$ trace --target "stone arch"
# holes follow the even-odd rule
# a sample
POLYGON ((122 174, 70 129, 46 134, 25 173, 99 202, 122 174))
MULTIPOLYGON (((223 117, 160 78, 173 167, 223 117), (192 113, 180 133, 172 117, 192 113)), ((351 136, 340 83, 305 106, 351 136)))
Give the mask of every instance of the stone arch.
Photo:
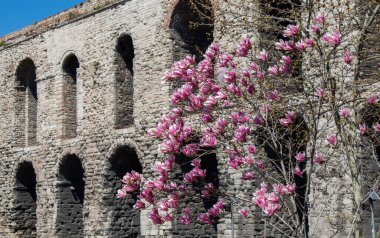
POLYGON ((63 138, 71 138, 76 136, 77 124, 77 85, 78 75, 77 70, 80 66, 79 60, 74 53, 69 53, 64 59, 62 64, 63 78, 63 92, 62 90, 63 96, 63 138))
POLYGON ((127 34, 122 34, 117 40, 116 49, 115 63, 116 67, 115 76, 115 84, 116 96, 115 105, 116 111, 115 126, 117 129, 126 127, 132 125, 134 121, 133 116, 133 105, 134 107, 133 94, 134 90, 133 85, 133 80, 134 70, 133 63, 135 55, 133 41, 131 36, 127 34))
MULTIPOLYGON (((179 215, 186 206, 191 210, 192 214, 197 214, 206 212, 210 208, 218 201, 219 195, 219 174, 217 157, 214 152, 206 150, 197 158, 201 160, 201 169, 206 169, 206 176, 202 182, 188 187, 185 198, 183 198, 181 203, 179 206, 179 215), (210 198, 201 197, 201 191, 206 183, 212 183, 216 189, 216 192, 210 195, 210 198)), ((217 237, 218 231, 218 219, 213 220, 214 224, 211 225, 202 223, 194 216, 189 225, 180 224, 177 219, 173 219, 173 235, 181 237, 217 237), (191 228, 195 226, 198 227, 196 234, 191 228)), ((180 181, 183 181, 184 175, 194 169, 190 162, 197 157, 192 158, 188 157, 183 154, 176 155, 176 162, 178 167, 175 171, 175 178, 180 181)))
POLYGON ((212 1, 206 0, 178 0, 171 13, 169 27, 172 31, 172 35, 174 39, 174 60, 178 60, 187 55, 195 55, 197 60, 200 61, 203 54, 209 45, 213 42, 214 30, 214 6, 212 1))
POLYGON ((33 145, 37 144, 37 113, 38 97, 37 92, 36 71, 36 67, 32 59, 26 58, 20 62, 16 70, 16 76, 15 99, 14 106, 16 115, 15 116, 15 139, 18 146, 33 145))
POLYGON ((79 237, 83 237, 83 208, 85 191, 84 172, 81 161, 76 154, 67 154, 62 160, 59 166, 57 189, 57 200, 58 202, 57 207, 56 234, 63 237, 68 237, 72 236, 79 237))
POLYGON ((109 211, 110 225, 107 231, 107 235, 114 237, 119 237, 123 236, 130 237, 140 237, 141 233, 140 228, 140 212, 133 209, 133 206, 137 199, 138 192, 128 196, 124 199, 118 199, 116 196, 117 190, 121 188, 122 186, 121 180, 127 172, 135 171, 141 174, 143 169, 136 151, 131 146, 123 145, 125 146, 120 146, 114 150, 113 154, 109 157, 107 173, 105 175, 107 187, 110 189, 103 199, 107 210, 109 211))
POLYGON ((12 210, 12 217, 14 234, 21 237, 37 237, 37 232, 36 228, 37 218, 36 210, 37 204, 37 194, 36 190, 37 182, 35 170, 32 163, 27 161, 25 161, 18 164, 15 175, 14 194, 14 202, 12 210))

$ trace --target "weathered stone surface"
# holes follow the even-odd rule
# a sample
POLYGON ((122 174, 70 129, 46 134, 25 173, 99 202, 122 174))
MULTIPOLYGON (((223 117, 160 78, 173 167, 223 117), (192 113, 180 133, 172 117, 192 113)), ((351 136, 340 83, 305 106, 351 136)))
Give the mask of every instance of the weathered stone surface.
MULTIPOLYGON (((197 223, 186 226, 175 223, 158 227, 147 221, 146 210, 139 214, 131 209, 137 196, 131 196, 122 201, 115 198, 117 188, 121 186, 120 178, 129 170, 142 171, 145 179, 152 178, 151 164, 160 156, 157 151, 157 143, 146 136, 146 130, 155 126, 161 114, 169 109, 168 97, 172 88, 161 84, 161 77, 174 60, 188 53, 199 53, 191 44, 204 41, 203 48, 215 38, 226 49, 232 49, 243 34, 253 30, 243 25, 225 11, 226 1, 212 1, 212 9, 216 12, 213 26, 196 33, 197 37, 184 36, 180 29, 184 26, 181 14, 190 14, 182 0, 90 0, 82 4, 0 39, 8 42, 7 46, 0 49, 0 129, 1 133, 0 144, 0 237, 189 237, 231 237, 231 223, 230 213, 220 218, 216 226, 208 226, 197 223), (73 158, 75 162, 66 164, 68 157, 73 158), (26 178, 20 177, 19 173, 27 174, 26 178), (175 9, 179 2, 182 9, 175 9)), ((261 220, 242 219, 234 207, 235 237, 281 237, 261 220)), ((240 174, 230 169, 226 163, 218 160, 216 177, 221 191, 249 191, 253 184, 242 184, 240 174)), ((206 206, 202 200, 189 199, 187 206, 198 211, 204 211, 206 206)), ((262 216, 258 210, 256 216, 262 216)), ((368 212, 363 217, 368 218, 368 212)))

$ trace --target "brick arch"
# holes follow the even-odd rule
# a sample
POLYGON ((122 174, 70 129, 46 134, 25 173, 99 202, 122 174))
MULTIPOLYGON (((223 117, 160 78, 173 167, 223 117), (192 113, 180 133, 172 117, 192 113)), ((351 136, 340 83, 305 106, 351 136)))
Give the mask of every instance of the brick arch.
POLYGON ((82 59, 80 55, 77 51, 73 50, 67 50, 66 52, 62 54, 59 60, 57 65, 58 67, 58 71, 62 72, 62 67, 66 59, 71 55, 75 55, 76 59, 77 58, 80 65, 82 64, 82 59))
POLYGON ((12 224, 12 229, 14 233, 18 236, 23 237, 37 237, 37 232, 36 228, 37 218, 36 210, 37 206, 37 178, 35 169, 32 162, 24 160, 18 163, 14 171, 13 203, 11 216, 12 224))
POLYGON ((56 229, 56 235, 64 237, 74 236, 77 237, 83 237, 83 231, 84 227, 83 220, 83 207, 85 196, 85 184, 84 177, 85 171, 82 164, 82 160, 75 154, 66 154, 59 162, 57 173, 57 199, 58 203, 57 206, 56 229))
POLYGON ((36 67, 34 61, 28 57, 20 61, 15 71, 15 90, 14 97, 15 119, 15 135, 14 135, 17 146, 34 145, 37 143, 37 107, 38 103, 37 86, 37 78, 36 67))
POLYGON ((65 57, 62 62, 61 67, 63 74, 62 91, 63 103, 63 133, 62 131, 63 138, 74 138, 77 134, 77 96, 78 88, 77 90, 78 73, 77 71, 80 66, 78 58, 73 52, 69 52, 65 57))
POLYGON ((127 146, 135 150, 139 158, 143 158, 144 157, 144 153, 143 152, 139 147, 135 141, 129 138, 128 139, 120 138, 122 139, 118 140, 113 144, 109 147, 105 155, 108 158, 110 158, 118 148, 125 146, 127 146))
MULTIPOLYGON (((164 19, 163 24, 164 29, 169 29, 170 24, 171 20, 171 16, 172 16, 175 9, 175 8, 181 0, 170 0, 169 4, 167 4, 167 8, 166 9, 167 13, 164 19)), ((215 14, 219 8, 219 0, 209 0, 210 4, 211 3, 214 13, 215 14)))
POLYGON ((179 0, 173 2, 169 8, 169 12, 168 16, 165 20, 165 27, 171 31, 174 41, 173 52, 174 50, 174 60, 178 60, 189 54, 195 55, 197 60, 200 61, 204 52, 214 39, 215 5, 215 1, 205 0, 179 0))
POLYGON ((135 149, 127 145, 121 145, 116 147, 110 157, 108 157, 108 163, 105 176, 106 184, 108 190, 103 198, 105 209, 107 209, 110 218, 109 225, 106 231, 106 235, 113 237, 141 237, 140 220, 140 212, 132 208, 136 201, 139 190, 123 199, 120 199, 116 197, 117 190, 121 188, 122 186, 121 180, 127 172, 135 171, 142 174, 143 168, 137 153, 135 149))

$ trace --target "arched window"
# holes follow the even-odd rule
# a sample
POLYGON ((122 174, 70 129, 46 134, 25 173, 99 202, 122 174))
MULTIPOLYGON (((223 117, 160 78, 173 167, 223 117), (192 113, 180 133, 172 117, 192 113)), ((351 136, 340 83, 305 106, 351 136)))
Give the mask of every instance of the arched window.
POLYGON ((115 74, 116 104, 116 117, 115 126, 117 129, 122 128, 129 126, 133 124, 133 91, 134 93, 133 84, 133 77, 134 73, 133 68, 134 53, 134 49, 133 42, 131 36, 127 35, 124 35, 118 38, 116 49, 116 70, 115 74))
POLYGON ((15 138, 18 146, 31 145, 35 145, 37 142, 37 104, 38 100, 37 93, 36 72, 36 68, 33 61, 31 59, 27 58, 20 63, 16 71, 16 84, 15 107, 16 118, 15 125, 15 138))
POLYGON ((207 0, 180 0, 176 6, 171 17, 170 27, 173 31, 173 35, 175 42, 174 47, 174 60, 178 60, 189 54, 195 55, 198 61, 202 58, 201 57, 207 48, 213 41, 214 25, 214 14, 211 2, 207 0))
POLYGON ((59 168, 58 199, 58 206, 56 228, 57 234, 61 237, 83 237, 83 209, 84 195, 85 183, 83 179, 84 171, 80 159, 75 155, 71 154, 66 156, 63 160, 59 168))
POLYGON ((79 67, 79 62, 77 58, 74 54, 70 54, 70 55, 66 57, 62 65, 62 69, 64 73, 63 90, 63 138, 71 138, 76 136, 77 122, 77 70, 79 67))
MULTIPOLYGON (((198 158, 201 160, 201 169, 206 169, 206 175, 203 181, 199 182, 187 187, 185 199, 184 197, 179 207, 179 213, 181 213, 184 208, 187 207, 192 211, 193 217, 189 225, 180 224, 176 218, 173 222, 173 235, 181 237, 185 237, 189 236, 194 237, 217 237, 218 232, 217 225, 218 221, 217 219, 213 220, 214 224, 211 225, 203 223, 197 220, 196 214, 203 213, 213 206, 218 200, 219 177, 217 157, 215 153, 206 153, 198 158), (210 198, 205 198, 201 196, 201 191, 207 183, 212 183, 216 191, 210 194, 210 198), (196 235, 190 232, 189 232, 193 226, 200 228, 196 235)), ((177 180, 182 181, 186 173, 190 172, 194 168, 191 164, 192 159, 182 154, 181 154, 176 157, 176 162, 179 167, 175 172, 176 172, 175 176, 177 180)))
POLYGON ((36 175, 32 163, 28 162, 24 162, 19 165, 16 174, 16 181, 14 190, 15 192, 15 202, 13 210, 14 234, 21 237, 37 237, 36 230, 36 202, 37 198, 36 189, 36 175))
MULTIPOLYGON (((273 48, 275 43, 280 40, 284 40, 287 41, 291 39, 283 36, 283 30, 290 24, 296 24, 296 20, 299 23, 301 16, 300 5, 300 0, 291 0, 287 1, 279 0, 260 0, 259 3, 260 17, 257 28, 260 34, 260 47, 266 49, 267 51, 273 48)), ((275 81, 273 82, 276 88, 280 89, 286 93, 296 93, 303 90, 302 75, 302 54, 296 50, 289 55, 292 59, 291 75, 286 81, 275 81)), ((276 54, 274 58, 281 56, 279 52, 271 51, 271 53, 276 54)))
MULTIPOLYGON (((305 152, 309 137, 309 131, 306 123, 304 119, 301 115, 296 113, 295 115, 294 123, 286 127, 279 124, 279 119, 283 117, 284 113, 276 112, 268 116, 268 128, 271 128, 270 132, 264 131, 258 132, 258 142, 264 149, 265 154, 267 158, 265 161, 267 161, 267 173, 270 173, 270 177, 274 178, 282 183, 287 183, 284 179, 284 177, 282 169, 285 169, 287 173, 293 173, 295 166, 298 165, 301 170, 306 170, 307 162, 295 162, 295 156, 300 152, 305 152), (271 132, 272 136, 268 136, 271 132)), ((296 183, 296 194, 295 201, 297 208, 298 216, 299 220, 304 219, 303 215, 308 213, 308 209, 307 204, 305 204, 307 180, 306 171, 303 177, 294 176, 294 181, 290 181, 296 183)), ((280 221, 276 222, 284 232, 288 232, 288 227, 280 221)), ((309 229, 307 220, 305 229, 309 229)), ((286 212, 282 215, 285 217, 289 215, 286 212)), ((256 183, 256 187, 260 187, 260 185, 256 183)), ((276 229, 271 232, 277 233, 276 229)))
POLYGON ((111 237, 140 237, 140 213, 132 208, 137 199, 138 191, 131 195, 129 195, 124 199, 120 199, 116 197, 117 190, 122 187, 121 179, 128 172, 134 171, 142 173, 142 166, 135 151, 129 147, 124 146, 117 149, 110 159, 110 168, 106 176, 107 186, 111 188, 110 193, 106 195, 105 201, 111 214, 112 219, 109 230, 107 231, 107 235, 111 237))
MULTIPOLYGON (((374 192, 380 195, 380 186, 378 183, 378 179, 380 176, 380 139, 375 130, 368 129, 362 138, 362 143, 360 146, 360 157, 358 158, 360 162, 360 178, 362 189, 362 197, 368 198, 369 193, 374 192)), ((374 128, 380 120, 380 106, 377 102, 376 104, 368 104, 359 112, 361 123, 365 124, 367 128, 374 128)), ((363 232, 363 237, 371 237, 371 228, 372 224, 370 200, 366 199, 364 203, 363 202, 362 220, 361 220, 363 232)), ((375 226, 377 230, 380 223, 376 214, 380 214, 380 201, 373 201, 373 208, 375 216, 375 226)))

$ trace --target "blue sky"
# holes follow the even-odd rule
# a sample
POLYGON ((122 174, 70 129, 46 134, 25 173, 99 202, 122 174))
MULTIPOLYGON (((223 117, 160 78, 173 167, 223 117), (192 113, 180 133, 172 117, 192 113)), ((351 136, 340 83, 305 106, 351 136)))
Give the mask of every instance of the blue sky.
POLYGON ((68 8, 72 7, 81 2, 85 2, 85 0, 0 0, 0 37, 7 34, 39 21, 68 8))

